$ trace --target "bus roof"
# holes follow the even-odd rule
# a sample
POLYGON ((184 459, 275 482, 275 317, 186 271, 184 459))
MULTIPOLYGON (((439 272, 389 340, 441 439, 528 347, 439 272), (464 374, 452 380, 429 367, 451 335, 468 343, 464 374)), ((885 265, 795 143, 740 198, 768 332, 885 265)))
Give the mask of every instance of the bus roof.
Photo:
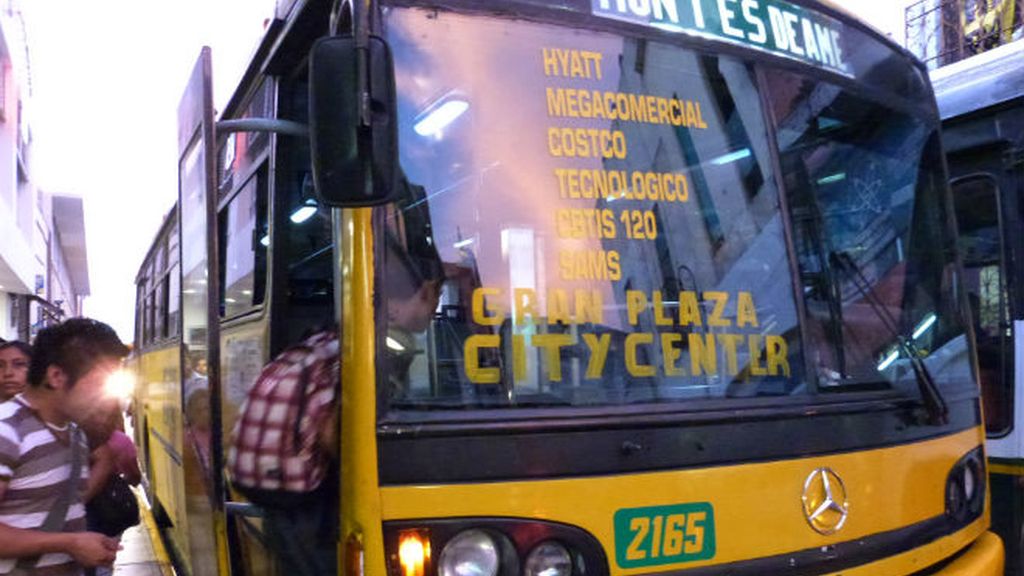
POLYGON ((1024 96, 1024 58, 1024 41, 1015 41, 944 67, 933 70, 930 74, 942 119, 948 119, 1024 96))

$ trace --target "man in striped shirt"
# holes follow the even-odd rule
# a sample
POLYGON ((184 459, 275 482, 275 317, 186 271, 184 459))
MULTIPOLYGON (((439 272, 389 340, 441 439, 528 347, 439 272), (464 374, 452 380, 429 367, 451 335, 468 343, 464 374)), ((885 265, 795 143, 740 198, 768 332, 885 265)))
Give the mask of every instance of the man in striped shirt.
POLYGON ((84 567, 111 566, 118 548, 117 540, 85 530, 86 524, 82 493, 88 477, 88 449, 83 432, 95 441, 104 441, 109 436, 110 410, 117 410, 117 400, 104 391, 107 378, 118 369, 127 349, 108 325, 88 319, 76 318, 41 331, 37 337, 29 370, 29 385, 25 392, 0 405, 0 575, 16 571, 41 576, 81 575, 84 567), (62 500, 67 503, 64 519, 56 518, 55 527, 44 529, 50 510, 60 510, 62 500), (71 479, 73 440, 77 445, 80 475, 71 479), (73 490, 70 482, 78 484, 73 490))

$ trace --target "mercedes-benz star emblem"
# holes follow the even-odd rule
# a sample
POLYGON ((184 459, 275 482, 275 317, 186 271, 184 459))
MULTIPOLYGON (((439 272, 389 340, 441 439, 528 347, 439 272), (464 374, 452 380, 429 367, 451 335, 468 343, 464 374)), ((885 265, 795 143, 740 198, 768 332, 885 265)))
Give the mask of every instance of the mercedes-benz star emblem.
POLYGON ((845 486, 837 474, 829 468, 818 468, 809 474, 804 484, 802 499, 804 516, 811 527, 816 531, 824 535, 833 534, 842 528, 848 516, 849 508, 845 486))

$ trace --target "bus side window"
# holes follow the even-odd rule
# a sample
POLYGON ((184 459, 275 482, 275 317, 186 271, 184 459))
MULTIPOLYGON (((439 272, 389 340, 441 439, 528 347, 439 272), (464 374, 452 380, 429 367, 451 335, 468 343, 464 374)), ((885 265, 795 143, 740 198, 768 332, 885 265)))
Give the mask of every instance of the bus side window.
POLYGON ((267 252, 269 243, 267 219, 267 190, 264 164, 241 188, 220 214, 221 285, 220 304, 222 317, 230 318, 247 312, 264 301, 267 252))
POLYGON ((987 431, 990 435, 1000 435, 1009 431, 1012 423, 1012 380, 1013 368, 1012 329, 1009 310, 999 193, 995 179, 987 174, 976 174, 953 180, 952 185, 959 236, 958 246, 964 266, 965 286, 970 304, 977 345, 980 380, 987 431))
MULTIPOLYGON (((284 347, 302 340, 309 332, 330 325, 335 318, 333 292, 333 240, 331 230, 331 210, 317 202, 312 178, 308 140, 299 138, 288 138, 286 144, 279 144, 275 180, 275 208, 280 215, 275 217, 275 255, 275 266, 281 266, 281 271, 275 271, 274 278, 282 278, 282 272, 286 273, 287 285, 274 287, 285 291, 284 297, 274 302, 283 304, 275 314, 281 321, 277 323, 281 331, 278 335, 279 345, 270 351, 273 356, 284 347)), ((306 124, 308 115, 308 81, 304 70, 300 70, 295 76, 282 81, 279 94, 280 118, 306 124)))

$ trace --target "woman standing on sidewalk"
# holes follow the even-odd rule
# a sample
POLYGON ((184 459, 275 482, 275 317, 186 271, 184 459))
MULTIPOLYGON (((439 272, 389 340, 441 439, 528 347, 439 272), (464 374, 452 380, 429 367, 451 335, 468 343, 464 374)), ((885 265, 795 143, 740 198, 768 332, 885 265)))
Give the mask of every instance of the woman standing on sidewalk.
POLYGON ((7 401, 23 391, 27 387, 29 365, 32 354, 32 348, 29 344, 16 340, 0 343, 0 402, 7 401))

